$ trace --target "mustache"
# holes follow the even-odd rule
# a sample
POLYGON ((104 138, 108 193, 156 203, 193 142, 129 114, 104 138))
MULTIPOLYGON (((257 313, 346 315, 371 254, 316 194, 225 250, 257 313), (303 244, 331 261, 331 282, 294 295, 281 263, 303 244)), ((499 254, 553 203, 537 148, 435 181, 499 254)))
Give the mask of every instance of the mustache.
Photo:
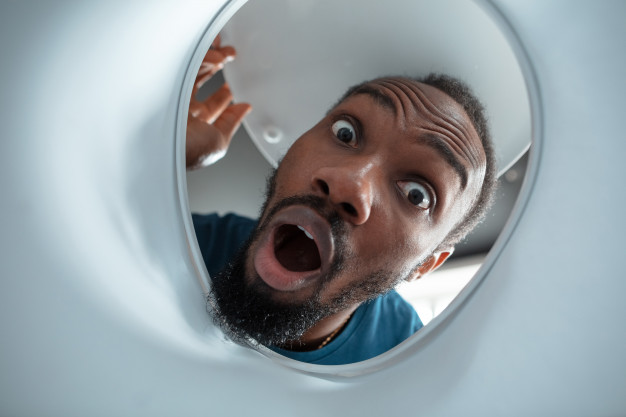
POLYGON ((268 226, 274 216, 280 211, 287 207, 295 205, 305 206, 315 211, 329 223, 331 227, 331 231, 334 239, 338 239, 346 234, 347 226, 338 211, 329 207, 327 200, 318 196, 312 195, 295 195, 283 199, 279 201, 273 206, 269 210, 265 215, 262 222, 257 230, 258 234, 262 233, 268 226))

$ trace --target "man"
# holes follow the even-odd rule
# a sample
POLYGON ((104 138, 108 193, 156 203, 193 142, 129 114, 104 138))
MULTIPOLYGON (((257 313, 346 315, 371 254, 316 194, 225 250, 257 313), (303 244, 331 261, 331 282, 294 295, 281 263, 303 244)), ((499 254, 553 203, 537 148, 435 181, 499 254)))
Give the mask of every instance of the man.
MULTIPOLYGON (((495 181, 495 163, 482 107, 463 84, 446 76, 432 76, 420 81, 402 77, 384 77, 353 86, 318 124, 295 141, 268 182, 267 198, 257 223, 234 215, 223 217, 193 215, 197 237, 213 281, 210 300, 215 320, 230 338, 240 342, 261 344, 294 359, 317 364, 341 364, 369 359, 400 343, 423 326, 415 312, 393 289, 399 282, 415 280, 439 267, 452 252, 454 245, 479 221, 491 200, 495 181)), ((200 166, 223 155, 234 131, 250 108, 247 104, 232 104, 227 85, 201 104, 192 98, 188 128, 187 166, 200 166)), ((208 53, 198 78, 200 83, 234 57, 233 49, 219 46, 219 39, 208 53)))

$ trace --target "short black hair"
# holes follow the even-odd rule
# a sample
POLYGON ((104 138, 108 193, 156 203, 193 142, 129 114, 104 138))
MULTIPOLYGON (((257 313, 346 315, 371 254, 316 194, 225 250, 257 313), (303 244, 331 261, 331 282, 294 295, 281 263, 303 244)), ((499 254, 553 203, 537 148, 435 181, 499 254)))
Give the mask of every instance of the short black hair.
POLYGON ((493 144, 484 107, 467 84, 456 78, 442 74, 432 73, 423 78, 402 76, 384 77, 366 81, 354 86, 350 87, 333 108, 347 98, 359 91, 361 87, 370 82, 384 78, 401 78, 435 87, 449 96, 464 108, 481 140, 486 159, 486 168, 481 191, 474 204, 467 213, 464 218, 459 221, 435 250, 435 252, 451 248, 464 238, 478 224, 482 221, 486 213, 493 203, 497 181, 497 169, 493 144))

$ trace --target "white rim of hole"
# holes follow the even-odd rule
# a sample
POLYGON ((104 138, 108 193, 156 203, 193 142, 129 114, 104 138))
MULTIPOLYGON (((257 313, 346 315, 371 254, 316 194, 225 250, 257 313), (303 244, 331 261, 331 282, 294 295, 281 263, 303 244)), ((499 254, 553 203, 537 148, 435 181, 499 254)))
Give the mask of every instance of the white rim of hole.
MULTIPOLYGON (((528 164, 521 188, 513 208, 506 223, 478 271, 447 307, 427 325, 399 345, 378 356, 365 361, 342 365, 319 365, 301 362, 285 357, 262 346, 256 349, 278 364, 301 372, 328 379, 352 377, 372 373, 387 367, 396 365, 413 355, 438 332, 444 331, 447 323, 454 318, 464 304, 478 288, 498 258, 515 231, 523 213, 537 177, 541 154, 543 129, 541 97, 534 69, 519 37, 500 10, 490 0, 474 0, 475 3, 485 11, 498 27, 507 41, 516 58, 525 81, 531 115, 531 143, 528 164)), ((186 128, 189 102, 194 81, 201 62, 212 42, 233 15, 245 4, 248 0, 228 0, 209 23, 197 46, 187 67, 178 103, 175 137, 175 165, 181 214, 188 242, 188 249, 199 281, 205 294, 209 293, 210 279, 196 238, 187 197, 187 189, 185 155, 186 128)))

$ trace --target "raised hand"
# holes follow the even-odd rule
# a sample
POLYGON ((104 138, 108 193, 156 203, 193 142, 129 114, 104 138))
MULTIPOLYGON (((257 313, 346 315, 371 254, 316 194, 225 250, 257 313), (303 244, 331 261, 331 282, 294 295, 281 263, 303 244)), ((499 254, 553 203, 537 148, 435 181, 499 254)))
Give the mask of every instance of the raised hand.
POLYGON ((231 104, 233 98, 227 83, 204 101, 197 101, 196 95, 199 88, 236 56, 235 48, 228 46, 221 46, 221 41, 219 35, 205 56, 195 81, 189 109, 186 138, 186 163, 187 169, 194 169, 209 165, 215 162, 225 155, 231 140, 236 130, 247 113, 251 110, 251 106, 246 103, 231 104))

